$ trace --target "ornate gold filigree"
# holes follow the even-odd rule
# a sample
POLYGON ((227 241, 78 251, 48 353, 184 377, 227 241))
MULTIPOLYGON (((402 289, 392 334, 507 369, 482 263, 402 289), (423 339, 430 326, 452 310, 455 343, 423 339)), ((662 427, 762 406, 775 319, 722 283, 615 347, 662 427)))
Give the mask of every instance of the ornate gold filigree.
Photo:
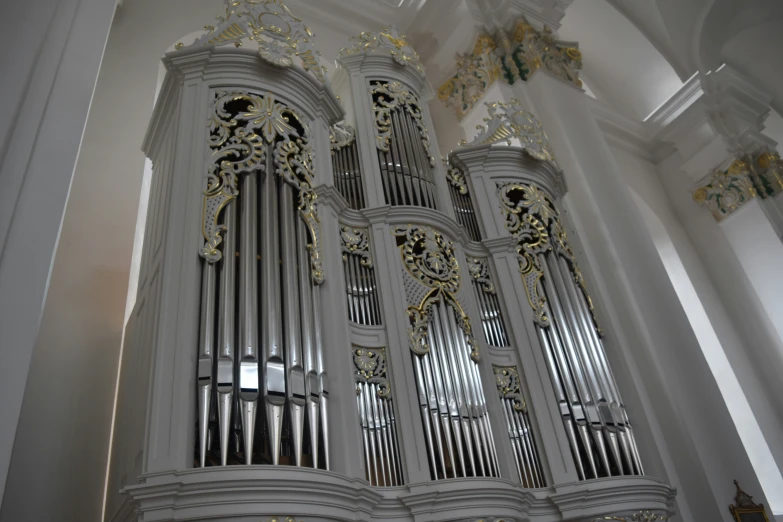
POLYGON ((310 253, 312 278, 317 285, 324 281, 320 250, 320 225, 316 204, 317 197, 312 187, 315 174, 312 165, 313 152, 309 142, 309 122, 303 114, 279 102, 269 93, 260 95, 241 91, 217 90, 212 108, 208 143, 213 152, 207 175, 207 188, 204 192, 202 227, 205 243, 200 252, 200 256, 213 263, 221 259, 222 255, 219 249, 226 226, 219 223, 221 211, 238 195, 236 174, 266 170, 267 148, 272 147, 276 174, 298 189, 299 201, 298 210, 309 231, 308 249, 310 253))
POLYGON ((374 348, 354 347, 353 356, 354 370, 354 374, 356 382, 365 382, 378 385, 378 396, 382 398, 389 398, 391 389, 387 374, 387 364, 385 348, 374 348))
POLYGON ((438 97, 447 106, 454 107, 460 120, 481 100, 488 90, 498 79, 502 78, 502 61, 495 51, 497 47, 491 36, 484 34, 477 37, 472 54, 456 54, 457 73, 438 88, 438 97))
POLYGON ((775 196, 783 190, 783 163, 777 153, 765 151, 758 155, 755 161, 748 155, 736 160, 725 170, 716 169, 708 178, 707 182, 694 191, 693 197, 696 202, 708 208, 712 213, 714 218, 719 222, 731 214, 748 201, 756 197, 764 198, 775 196))
POLYGON ((347 255, 355 255, 360 257, 360 263, 368 268, 373 266, 373 263, 369 247, 368 234, 366 229, 355 228, 346 226, 342 226, 340 231, 341 247, 343 254, 343 260, 347 260, 347 255))
POLYGON ((364 52, 386 52, 399 64, 405 66, 409 65, 415 68, 420 74, 424 75, 424 69, 419 56, 407 41, 407 37, 399 31, 394 25, 383 28, 380 33, 376 35, 370 32, 363 32, 356 36, 351 38, 352 43, 351 47, 341 49, 340 56, 347 56, 364 52))
POLYGON ((497 143, 504 141, 511 145, 511 139, 517 139, 528 155, 541 161, 547 161, 556 165, 556 160, 547 136, 541 124, 535 116, 526 110, 518 100, 513 99, 506 103, 497 102, 484 104, 488 107, 488 117, 484 118, 485 125, 476 126, 479 131, 473 140, 468 143, 464 140, 459 143, 463 146, 473 146, 497 143))
POLYGON ((444 164, 447 180, 451 185, 457 189, 459 193, 464 195, 468 193, 468 189, 464 172, 459 168, 450 166, 448 162, 444 159, 444 164))
POLYGON ((628 516, 623 517, 619 516, 610 516, 595 518, 592 522, 614 521, 619 522, 666 522, 669 518, 667 514, 663 513, 657 513, 647 510, 643 510, 628 516))
POLYGON ((396 81, 389 82, 379 81, 372 81, 370 87, 370 91, 373 98, 374 123, 376 134, 376 145, 379 150, 389 151, 392 129, 392 111, 399 110, 404 110, 411 115, 416 124, 423 145, 431 166, 435 167, 435 160, 431 153, 427 126, 424 121, 421 112, 419 99, 400 82, 396 81))
POLYGON ((511 49, 507 49, 507 53, 504 62, 504 67, 507 80, 513 84, 517 78, 527 82, 537 70, 544 69, 563 80, 581 87, 582 83, 578 76, 582 66, 582 55, 577 47, 557 40, 551 28, 546 26, 540 31, 528 23, 526 19, 522 18, 515 27, 513 33, 513 43, 511 49))
POLYGON ((495 294, 496 292, 494 285, 491 280, 489 272, 489 265, 486 259, 472 257, 467 259, 468 267, 468 271, 470 275, 481 287, 484 292, 488 294, 495 294))
MULTIPOLYGON (((242 45, 242 40, 246 38, 257 43, 260 57, 273 65, 281 67, 290 67, 293 63, 293 56, 299 57, 303 69, 311 73, 321 82, 326 82, 326 68, 319 64, 320 53, 316 49, 313 33, 300 19, 294 16, 281 0, 224 0, 226 7, 226 16, 217 16, 217 26, 205 25, 207 32, 188 47, 211 47, 232 43, 238 47, 242 45)), ((175 47, 180 49, 186 46, 180 42, 175 47)))
POLYGON ((493 365, 493 370, 495 377, 497 388, 501 398, 512 401, 514 410, 522 412, 526 412, 526 402, 520 388, 520 381, 517 368, 516 366, 511 366, 505 367, 493 365))
POLYGON ((419 355, 423 355, 429 352, 429 345, 425 342, 433 306, 443 301, 454 310, 457 324, 465 335, 466 341, 471 351, 471 358, 477 362, 480 357, 477 345, 473 337, 470 321, 456 296, 460 286, 459 266, 453 251, 453 244, 432 228, 414 225, 393 226, 392 233, 402 241, 400 246, 403 263, 408 274, 430 289, 421 302, 406 308, 411 324, 409 331, 410 350, 419 355))

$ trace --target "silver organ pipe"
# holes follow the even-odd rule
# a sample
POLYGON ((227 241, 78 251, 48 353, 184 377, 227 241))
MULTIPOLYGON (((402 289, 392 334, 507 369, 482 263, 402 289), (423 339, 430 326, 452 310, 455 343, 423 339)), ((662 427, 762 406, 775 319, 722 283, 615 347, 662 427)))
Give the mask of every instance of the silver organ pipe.
POLYGON ((537 448, 531 428, 526 401, 521 393, 519 376, 517 366, 505 367, 495 366, 493 369, 505 420, 514 455, 515 465, 523 486, 527 488, 538 488, 546 486, 537 448))
POLYGON ((340 236, 349 314, 349 319, 354 323, 362 325, 378 325, 382 324, 379 299, 374 267, 369 248, 368 233, 367 229, 341 226, 340 236))
POLYGON ((447 162, 444 161, 449 192, 457 221, 466 231, 470 239, 476 242, 480 242, 482 238, 474 206, 468 189, 468 185, 463 171, 459 168, 450 166, 447 162))
POLYGON ((501 347, 508 347, 509 343, 504 320, 496 290, 490 276, 488 259, 484 258, 468 258, 468 268, 471 278, 474 291, 481 315, 481 321, 486 341, 490 346, 501 347))
POLYGON ((498 186, 507 229, 518 239, 519 262, 529 300, 536 317, 536 328, 545 356, 580 479, 619 475, 643 474, 643 470, 632 429, 607 360, 591 302, 564 229, 549 195, 533 183, 509 183, 498 186))
POLYGON ((385 487, 403 485, 403 477, 394 414, 385 348, 368 348, 353 346, 354 373, 356 385, 356 398, 362 436, 366 478, 372 485, 385 487))
POLYGON ((214 163, 204 199, 204 234, 201 327, 198 370, 198 463, 202 466, 220 464, 288 463, 328 469, 328 409, 320 321, 319 283, 322 278, 317 252, 317 219, 312 188, 311 152, 308 142, 308 129, 300 113, 276 101, 271 94, 256 94, 239 91, 216 91, 210 139, 214 163), (217 417, 219 453, 211 458, 209 422, 217 417))
POLYGON ((344 123, 338 123, 331 128, 331 151, 334 185, 352 209, 357 210, 365 208, 364 190, 361 170, 359 164, 358 150, 355 132, 352 127, 344 123))
POLYGON ((450 243, 439 232, 424 226, 409 225, 393 227, 393 232, 400 247, 404 266, 404 285, 409 302, 408 313, 411 323, 409 332, 414 370, 432 480, 467 477, 499 477, 499 466, 495 444, 478 367, 479 354, 472 336, 470 322, 456 296, 460 286, 459 268, 450 243))
POLYGON ((426 127, 423 121, 418 98, 399 82, 372 80, 370 84, 375 119, 377 152, 386 204, 393 205, 411 205, 437 209, 436 196, 433 174, 434 160, 429 150, 429 141, 426 127))

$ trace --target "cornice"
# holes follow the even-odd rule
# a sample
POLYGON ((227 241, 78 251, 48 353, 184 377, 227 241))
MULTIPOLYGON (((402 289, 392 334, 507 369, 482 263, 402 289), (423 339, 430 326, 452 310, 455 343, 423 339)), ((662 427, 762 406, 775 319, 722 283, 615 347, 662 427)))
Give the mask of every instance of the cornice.
POLYGON ((361 214, 372 224, 382 223, 392 225, 417 224, 433 226, 446 234, 449 238, 463 244, 478 256, 482 246, 478 243, 472 242, 464 228, 447 215, 436 210, 415 206, 394 206, 386 205, 379 207, 361 210, 361 214))
POLYGON ((344 68, 348 74, 360 74, 369 79, 392 79, 401 82, 413 91, 420 100, 427 101, 434 97, 434 91, 425 75, 418 72, 415 67, 402 65, 398 63, 388 54, 368 52, 361 52, 339 56, 336 61, 339 67, 344 68))

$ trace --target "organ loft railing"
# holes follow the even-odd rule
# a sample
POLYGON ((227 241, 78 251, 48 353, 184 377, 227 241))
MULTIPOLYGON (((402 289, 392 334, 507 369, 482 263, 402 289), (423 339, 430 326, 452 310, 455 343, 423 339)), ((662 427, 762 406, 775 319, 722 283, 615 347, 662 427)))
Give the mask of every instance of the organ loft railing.
POLYGON ((214 92, 209 140, 212 156, 204 198, 202 225, 205 242, 200 254, 203 259, 203 280, 201 296, 201 329, 198 366, 198 415, 196 459, 199 465, 267 463, 329 468, 328 439, 328 408, 321 334, 319 286, 323 279, 319 246, 320 226, 316 213, 308 119, 296 110, 277 101, 271 93, 218 90, 214 92))

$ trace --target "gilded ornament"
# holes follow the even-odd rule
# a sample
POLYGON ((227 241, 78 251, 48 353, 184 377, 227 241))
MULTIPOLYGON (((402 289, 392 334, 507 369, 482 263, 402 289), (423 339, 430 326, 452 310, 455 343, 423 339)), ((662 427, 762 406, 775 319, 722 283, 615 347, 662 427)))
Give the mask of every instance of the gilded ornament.
POLYGON ((526 412, 526 402, 521 392, 519 375, 516 366, 503 367, 493 365, 493 370, 495 377, 497 388, 501 398, 513 401, 513 409, 520 412, 526 412))
POLYGON ((400 82, 396 81, 388 82, 376 81, 371 83, 370 92, 373 98, 374 123, 376 136, 376 147, 382 151, 389 151, 392 129, 392 111, 403 110, 412 116, 417 128, 431 167, 435 167, 435 160, 431 153, 427 127, 422 116, 419 99, 400 82))
POLYGON ((355 139, 355 130, 351 126, 344 122, 338 122, 331 127, 330 132, 330 141, 332 150, 338 150, 353 143, 355 139))
POLYGON ((610 516, 595 518, 592 522, 614 521, 619 522, 666 522, 670 518, 664 513, 657 513, 647 510, 643 510, 628 516, 623 517, 619 516, 610 516))
POLYGON ((347 260, 347 255, 354 255, 359 256, 361 265, 369 268, 373 266, 372 258, 370 253, 368 237, 368 233, 366 229, 355 228, 346 226, 342 226, 340 231, 341 247, 343 254, 343 260, 347 260))
POLYGON ((470 356, 476 362, 480 357, 477 345, 473 337, 470 321, 456 296, 460 286, 459 266, 453 251, 453 244, 432 228, 415 225, 394 226, 391 233, 398 238, 403 264, 407 273, 429 290, 421 301, 406 308, 411 324, 408 332, 411 350, 418 355, 424 355, 430 351, 426 339, 433 307, 442 300, 454 310, 457 324, 465 335, 466 342, 471 351, 470 356))
POLYGON ((539 120, 531 113, 526 110, 518 100, 513 99, 506 103, 498 102, 484 104, 488 107, 488 116, 484 118, 485 125, 479 125, 476 137, 469 144, 463 140, 460 144, 465 147, 499 143, 504 141, 510 145, 513 139, 518 140, 525 153, 537 160, 549 162, 556 166, 556 160, 547 136, 539 120))
POLYGON ((468 189, 466 179, 463 171, 459 168, 450 166, 447 161, 444 160, 444 164, 447 180, 449 184, 456 188, 460 194, 468 194, 468 189))
POLYGON ((385 348, 372 348, 354 347, 353 353, 354 373, 356 383, 365 382, 378 385, 378 396, 381 398, 389 398, 391 389, 387 373, 387 364, 385 348))
POLYGON ((481 287, 484 292, 488 294, 495 294, 496 292, 494 285, 491 280, 489 272, 489 265, 487 259, 477 258, 467 258, 468 267, 468 271, 472 279, 476 281, 481 287))
POLYGON ((355 54, 366 52, 370 53, 383 52, 387 53, 399 64, 405 66, 413 66, 423 77, 424 73, 424 69, 419 56, 415 50, 409 44, 406 36, 399 31, 394 25, 383 28, 378 35, 368 32, 363 32, 356 36, 351 38, 352 43, 351 47, 341 49, 339 56, 349 56, 355 54))
POLYGON ((312 187, 315 175, 312 165, 313 152, 309 142, 309 122, 303 114, 279 102, 269 93, 260 95, 238 90, 218 90, 211 108, 209 145, 212 150, 211 160, 207 174, 207 187, 204 193, 202 216, 202 232, 206 241, 199 254, 212 264, 222 258, 219 248, 226 225, 219 222, 222 209, 238 196, 237 175, 265 171, 267 151, 270 147, 273 154, 276 174, 298 189, 299 204, 297 209, 309 232, 308 250, 310 254, 312 279, 316 285, 324 281, 320 249, 320 224, 316 204, 317 197, 312 187))
POLYGON ((232 43, 238 47, 242 45, 242 40, 246 39, 257 42, 260 58, 279 67, 289 67, 293 65, 293 56, 298 57, 303 69, 309 72, 322 83, 326 82, 326 68, 319 64, 320 53, 316 49, 313 32, 298 18, 291 13, 282 0, 224 0, 226 7, 226 16, 218 16, 216 26, 205 25, 206 33, 188 47, 204 48, 232 43))

